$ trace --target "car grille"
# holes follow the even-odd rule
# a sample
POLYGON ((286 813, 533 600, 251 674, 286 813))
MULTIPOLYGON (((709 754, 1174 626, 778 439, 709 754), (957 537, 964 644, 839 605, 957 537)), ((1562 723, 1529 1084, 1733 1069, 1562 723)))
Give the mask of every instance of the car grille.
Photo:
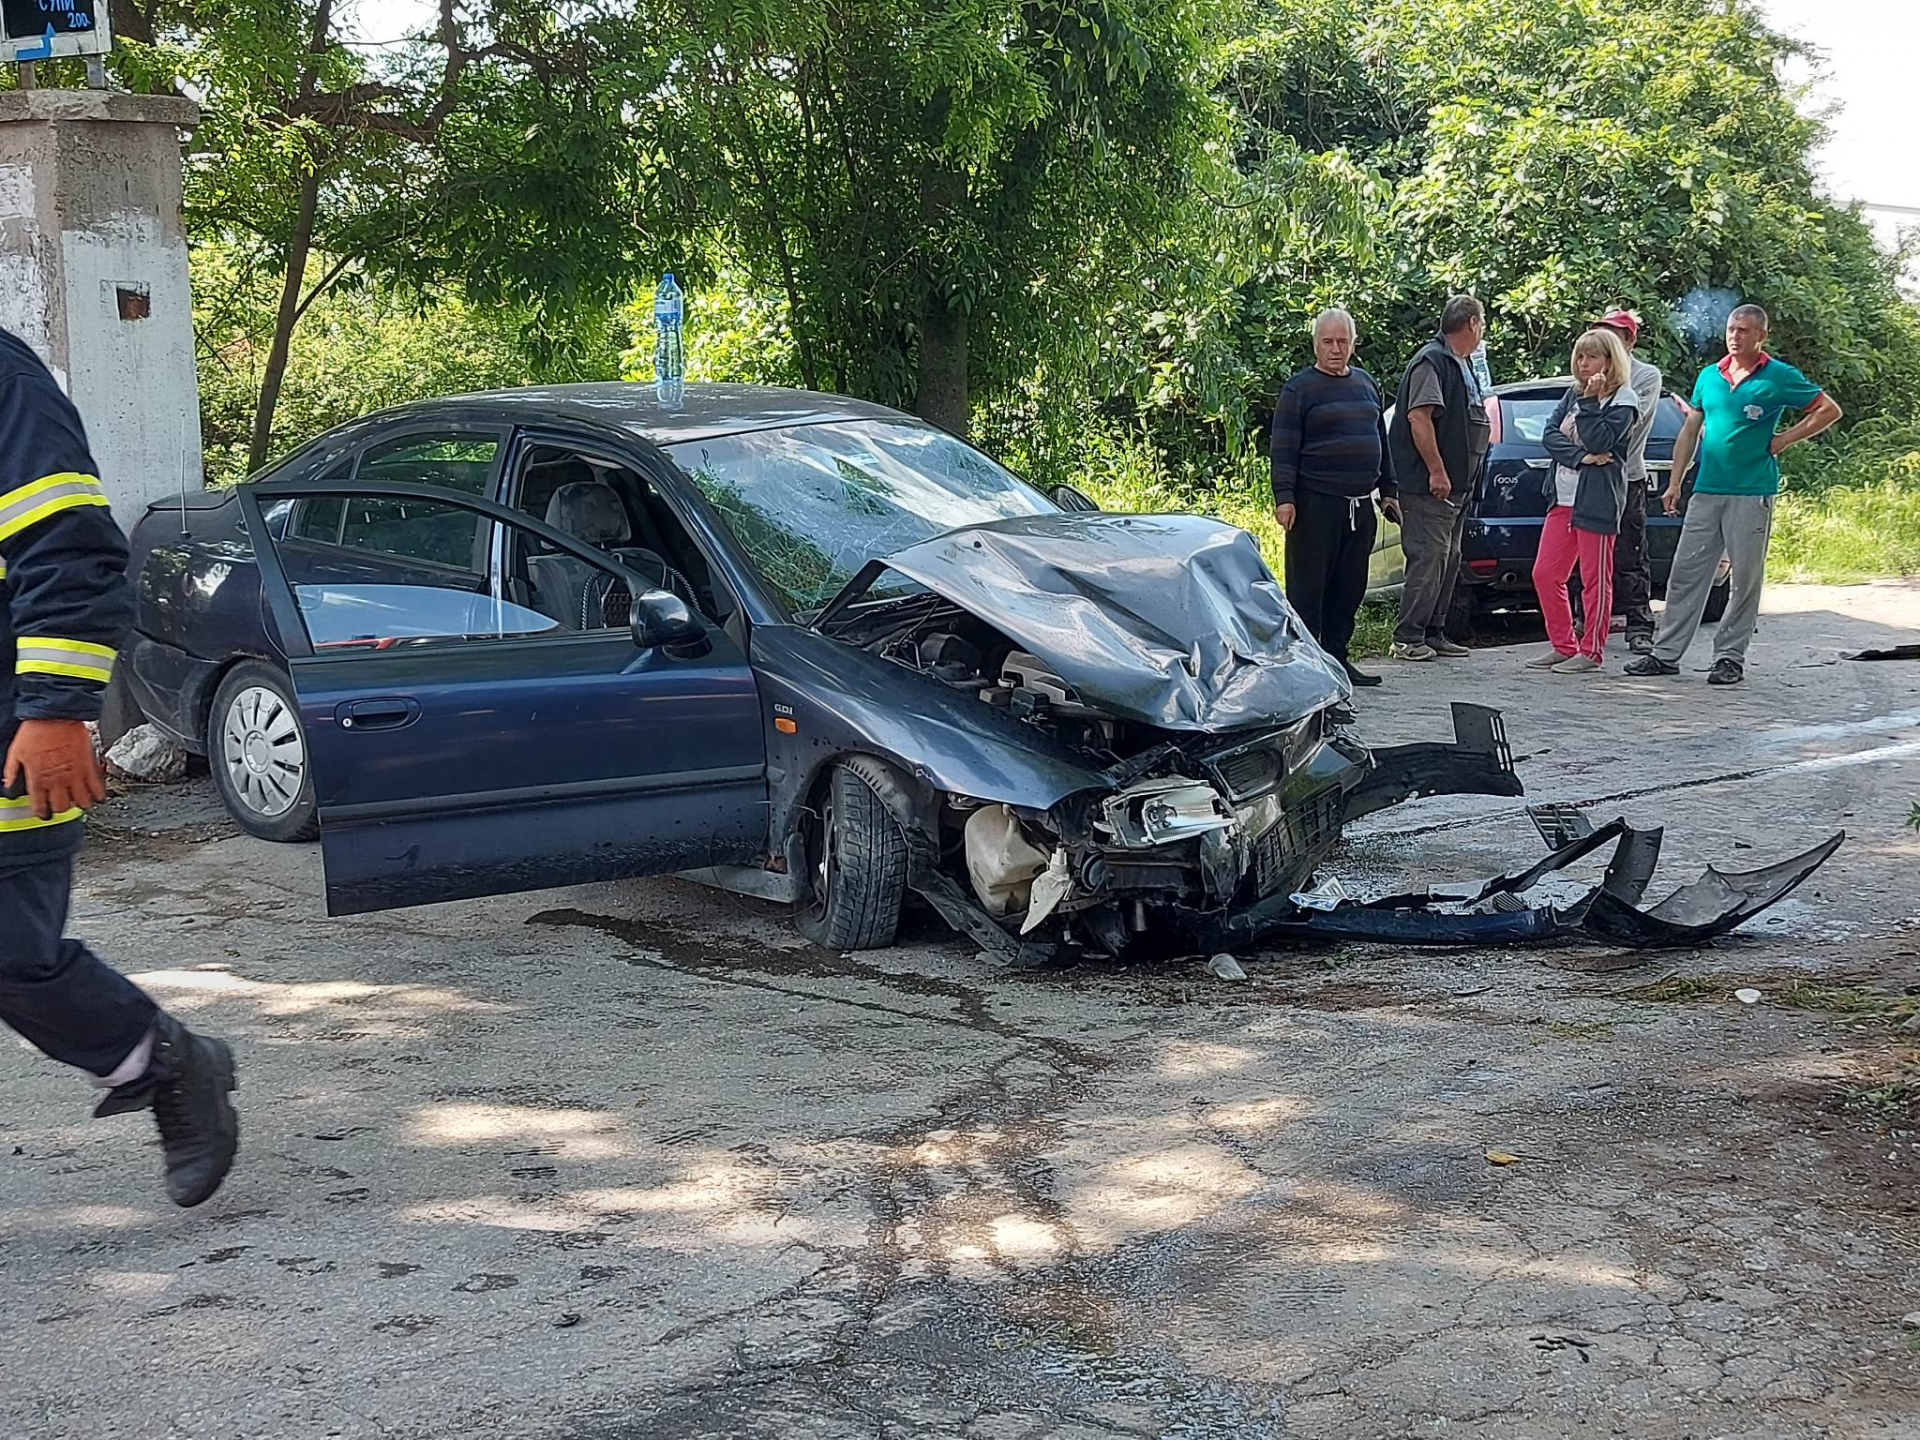
POLYGON ((1322 739, 1325 728, 1325 711, 1320 711, 1255 741, 1220 754, 1208 762, 1212 777, 1234 803, 1241 803, 1272 791, 1282 780, 1308 762, 1322 739))
POLYGON ((1334 785, 1287 809, 1280 820, 1258 837, 1253 846, 1253 869, 1259 894, 1264 898, 1295 878, 1306 878, 1299 872, 1339 836, 1343 793, 1334 785))

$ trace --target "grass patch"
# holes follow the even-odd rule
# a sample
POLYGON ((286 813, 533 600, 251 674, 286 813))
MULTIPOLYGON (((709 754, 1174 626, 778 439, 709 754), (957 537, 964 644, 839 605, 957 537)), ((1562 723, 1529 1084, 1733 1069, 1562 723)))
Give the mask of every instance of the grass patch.
POLYGON ((1882 1017, 1895 1021, 1903 1020, 1920 1010, 1920 996, 1895 995, 1854 986, 1823 984, 1811 982, 1791 982, 1770 997, 1777 1003, 1797 1009, 1863 1017, 1882 1017))
POLYGON ((1669 976, 1646 985, 1612 992, 1612 998, 1660 1003, 1680 1003, 1714 999, 1729 998, 1736 986, 1723 979, 1698 977, 1669 976))
POLYGON ((1354 658, 1385 656, 1391 643, 1398 616, 1398 606, 1386 600, 1363 604, 1357 617, 1356 627, 1349 654, 1354 658))
POLYGON ((1893 1082, 1869 1086, 1848 1087, 1836 1093, 1834 1100, 1835 1108, 1844 1113, 1883 1122, 1898 1122, 1915 1118, 1916 1102, 1920 1100, 1920 1091, 1905 1083, 1893 1082))
MULTIPOLYGON (((1920 1012, 1920 995, 1894 994, 1861 986, 1794 979, 1780 984, 1762 980, 1754 985, 1763 992, 1761 1004, 1898 1025, 1920 1012)), ((1670 976, 1646 985, 1612 992, 1610 998, 1658 1003, 1684 1003, 1730 999, 1740 983, 1726 978, 1670 976)))
POLYGON ((1768 561, 1768 579, 1804 583, 1857 583, 1876 578, 1920 574, 1920 479, 1904 482, 1889 478, 1860 488, 1832 487, 1808 494, 1783 493, 1777 508, 1768 561))
POLYGON ((1537 1019, 1530 1023, 1542 1024, 1550 1035, 1564 1039, 1596 1039, 1612 1035, 1615 1022, 1607 1021, 1580 1022, 1560 1021, 1545 1021, 1537 1019))

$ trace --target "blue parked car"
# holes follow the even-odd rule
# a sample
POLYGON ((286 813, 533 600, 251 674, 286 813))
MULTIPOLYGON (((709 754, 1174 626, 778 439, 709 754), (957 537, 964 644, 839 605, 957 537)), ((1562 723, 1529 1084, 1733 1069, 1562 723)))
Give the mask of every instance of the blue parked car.
POLYGON ((987 949, 1053 945, 1110 954, 1280 893, 1307 880, 1350 816, 1418 794, 1477 787, 1518 794, 1496 717, 1467 717, 1467 744, 1369 751, 1337 728, 1347 681, 1305 634, 1246 533, 1209 519, 1072 513, 965 443, 908 415, 844 398, 752 387, 696 386, 670 411, 639 385, 526 389, 421 403, 349 423, 308 444, 254 483, 155 506, 134 530, 137 630, 120 670, 148 721, 207 759, 226 806, 251 833, 279 841, 321 836, 329 909, 345 913, 629 876, 679 872, 796 905, 804 933, 839 949, 890 944, 909 888, 987 949))
MULTIPOLYGON (((1495 386, 1486 401, 1491 433, 1487 463, 1474 488, 1463 543, 1463 564, 1447 628, 1465 636, 1476 617, 1497 609, 1537 609, 1531 577, 1541 526, 1550 504, 1545 484, 1551 463, 1541 437, 1550 415, 1572 382, 1569 376, 1495 386)), ((1648 550, 1655 597, 1663 597, 1691 487, 1691 475, 1684 488, 1680 515, 1666 516, 1658 500, 1670 476, 1674 444, 1684 419, 1681 400, 1671 392, 1663 396, 1647 445, 1650 495, 1648 550)), ((1370 563, 1369 598, 1396 597, 1405 573, 1398 528, 1383 519, 1370 563)), ((1708 620, 1718 620, 1728 599, 1727 575, 1723 572, 1706 610, 1708 620)))

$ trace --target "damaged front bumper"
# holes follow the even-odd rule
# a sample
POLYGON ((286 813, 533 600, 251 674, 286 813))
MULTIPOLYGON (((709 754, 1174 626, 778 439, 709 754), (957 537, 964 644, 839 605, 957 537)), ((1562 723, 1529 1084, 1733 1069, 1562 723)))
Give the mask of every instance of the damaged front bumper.
POLYGON ((1328 724, 1323 713, 1255 739, 1207 748, 1172 743, 1108 773, 1112 788, 1038 814, 999 804, 972 807, 963 830, 969 887, 931 865, 917 867, 911 882, 953 924, 996 953, 1033 959, 1034 953, 1071 945, 1113 955, 1179 952, 1240 908, 1285 901, 1334 849, 1346 820, 1413 797, 1445 793, 1521 794, 1499 713, 1483 706, 1454 705, 1455 741, 1370 749, 1328 724))
POLYGON ((1391 896, 1369 902, 1340 902, 1325 910, 1305 910, 1283 895, 1227 918, 1213 937, 1223 947, 1269 944, 1374 941, 1433 946, 1509 944, 1576 941, 1644 949, 1694 946, 1725 935, 1786 897, 1836 852, 1846 837, 1842 831, 1802 854, 1756 871, 1728 873, 1712 867, 1650 908, 1641 904, 1658 863, 1664 831, 1634 829, 1622 817, 1552 851, 1547 858, 1527 870, 1466 886, 1433 886, 1424 892, 1391 896), (1532 895, 1552 876, 1612 843, 1613 853, 1601 882, 1560 904, 1532 895))

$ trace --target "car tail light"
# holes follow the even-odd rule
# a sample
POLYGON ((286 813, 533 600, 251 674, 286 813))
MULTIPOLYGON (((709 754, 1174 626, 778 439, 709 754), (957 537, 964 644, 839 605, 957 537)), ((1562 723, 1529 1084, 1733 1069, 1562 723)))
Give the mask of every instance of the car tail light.
POLYGON ((1496 574, 1500 562, 1497 557, 1469 559, 1466 563, 1467 569, 1473 574, 1490 577, 1496 574))

